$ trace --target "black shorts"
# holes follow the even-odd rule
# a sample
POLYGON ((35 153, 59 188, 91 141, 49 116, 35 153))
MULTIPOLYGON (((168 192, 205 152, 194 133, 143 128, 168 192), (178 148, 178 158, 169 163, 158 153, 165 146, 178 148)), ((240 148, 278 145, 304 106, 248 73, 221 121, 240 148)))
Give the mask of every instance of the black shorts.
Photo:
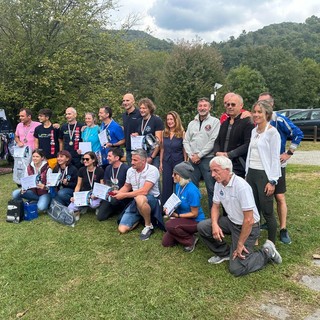
POLYGON ((278 182, 276 186, 275 185, 275 190, 274 194, 284 194, 286 191, 286 172, 285 167, 282 167, 281 170, 282 175, 278 180, 278 182))

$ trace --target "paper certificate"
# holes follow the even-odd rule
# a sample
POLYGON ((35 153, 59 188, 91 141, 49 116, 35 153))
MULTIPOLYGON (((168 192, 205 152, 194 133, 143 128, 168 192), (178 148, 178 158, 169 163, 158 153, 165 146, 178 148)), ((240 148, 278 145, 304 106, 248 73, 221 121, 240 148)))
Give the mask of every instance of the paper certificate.
POLYGON ((27 190, 32 188, 36 188, 37 186, 36 180, 37 180, 38 175, 36 174, 34 175, 32 175, 21 178, 20 182, 22 187, 22 190, 27 190))
POLYGON ((92 149, 91 142, 79 142, 79 149, 81 150, 81 154, 85 154, 87 152, 92 151, 92 149))
POLYGON ((103 146, 109 142, 107 134, 107 130, 106 129, 104 130, 98 134, 99 139, 101 146, 103 146))
POLYGON ((143 149, 143 144, 144 136, 132 136, 130 137, 131 141, 131 150, 143 149))
POLYGON ((181 201, 175 193, 173 193, 168 199, 163 206, 164 209, 166 209, 166 214, 170 216, 171 216, 174 211, 181 203, 181 201))
POLYGON ((100 183, 96 183, 95 181, 92 192, 92 195, 100 199, 106 200, 108 195, 109 190, 111 189, 110 186, 105 185, 100 183))
POLYGON ((73 194, 74 200, 74 204, 77 206, 88 206, 90 202, 91 191, 81 191, 79 192, 74 192, 73 194))
POLYGON ((16 157, 24 157, 25 155, 26 147, 22 147, 14 146, 13 149, 13 156, 16 157))
POLYGON ((60 177, 61 177, 61 174, 59 173, 50 173, 47 178, 47 186, 52 186, 50 187, 56 186, 58 185, 60 177))

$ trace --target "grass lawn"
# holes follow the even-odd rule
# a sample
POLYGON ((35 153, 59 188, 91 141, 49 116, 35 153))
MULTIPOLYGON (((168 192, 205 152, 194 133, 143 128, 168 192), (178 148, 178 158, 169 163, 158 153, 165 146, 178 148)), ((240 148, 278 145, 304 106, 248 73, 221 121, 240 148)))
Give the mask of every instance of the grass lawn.
MULTIPOLYGON (((303 140, 297 150, 302 151, 307 151, 320 150, 320 142, 316 142, 303 140)), ((290 141, 288 141, 287 144, 287 150, 290 145, 290 141)))
MULTIPOLYGON (((75 228, 59 225, 44 215, 35 220, 18 224, 12 224, 5 222, 7 202, 15 185, 12 181, 12 174, 0 176, 1 182, 0 205, 1 209, 0 234, 0 319, 16 319, 18 313, 25 313, 22 319, 272 319, 269 315, 263 312, 259 306, 273 302, 288 309, 291 319, 302 319, 319 308, 320 292, 312 291, 298 282, 303 275, 320 275, 320 268, 312 264, 312 253, 320 253, 320 167, 310 166, 289 165, 287 171, 288 190, 287 199, 289 210, 288 226, 293 241, 291 245, 276 244, 283 258, 283 265, 268 265, 265 269, 241 278, 236 278, 229 274, 226 262, 216 266, 208 265, 207 259, 212 255, 201 242, 192 254, 184 253, 181 246, 167 249, 161 246, 162 231, 157 230, 150 240, 142 242, 138 239, 141 227, 127 235, 120 236, 116 231, 116 219, 101 223, 97 222, 93 213, 85 214, 75 228)), ((260 244, 264 242, 267 233, 262 232, 260 244)), ((204 208, 207 201, 204 197, 204 208)))

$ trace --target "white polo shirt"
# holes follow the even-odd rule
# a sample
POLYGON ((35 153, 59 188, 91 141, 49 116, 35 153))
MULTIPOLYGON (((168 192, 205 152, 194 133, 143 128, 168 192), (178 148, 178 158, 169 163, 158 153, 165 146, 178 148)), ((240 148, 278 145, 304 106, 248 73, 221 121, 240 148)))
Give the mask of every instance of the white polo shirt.
POLYGON ((243 211, 253 210, 253 215, 255 223, 260 221, 260 216, 257 209, 254 199, 253 193, 251 188, 249 184, 242 178, 234 174, 233 174, 227 186, 224 186, 220 183, 215 183, 213 202, 219 204, 221 203, 227 213, 228 217, 234 224, 241 225, 243 224, 243 217, 244 219, 243 211))

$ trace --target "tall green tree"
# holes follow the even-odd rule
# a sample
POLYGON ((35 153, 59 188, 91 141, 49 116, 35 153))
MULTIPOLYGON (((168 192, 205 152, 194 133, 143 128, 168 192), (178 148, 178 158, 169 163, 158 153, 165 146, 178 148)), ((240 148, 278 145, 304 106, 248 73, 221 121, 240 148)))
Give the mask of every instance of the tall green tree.
POLYGON ((298 107, 303 108, 308 108, 312 107, 316 108, 320 108, 320 64, 316 62, 316 61, 312 59, 307 58, 302 61, 302 66, 303 72, 301 80, 301 87, 299 91, 300 93, 299 102, 298 107))
POLYGON ((136 100, 143 97, 148 97, 153 100, 155 100, 156 91, 162 71, 169 54, 167 51, 153 51, 142 49, 144 50, 136 50, 130 62, 129 63, 128 80, 130 83, 130 87, 127 89, 135 95, 136 100))
POLYGON ((215 82, 224 83, 224 76, 221 57, 215 48, 197 43, 181 42, 175 48, 168 58, 161 75, 158 89, 156 93, 156 101, 158 105, 158 113, 162 115, 171 110, 177 111, 180 115, 185 125, 193 118, 196 113, 196 106, 198 98, 203 97, 209 97, 213 90, 215 82))
POLYGON ((96 109, 102 103, 118 104, 120 92, 127 84, 127 62, 132 51, 133 45, 126 44, 120 35, 112 34, 105 30, 110 24, 108 18, 113 9, 113 1, 79 0, 62 0, 58 1, 46 0, 30 0, 26 1, 14 0, 0 0, 0 103, 13 115, 17 113, 20 107, 27 106, 36 111, 43 107, 49 107, 60 115, 68 105, 73 105, 80 111, 96 109))
POLYGON ((250 109, 253 104, 257 99, 260 93, 268 90, 266 85, 266 81, 260 72, 245 65, 241 65, 238 67, 233 69, 228 73, 227 80, 230 90, 239 94, 243 97, 246 108, 250 109))

